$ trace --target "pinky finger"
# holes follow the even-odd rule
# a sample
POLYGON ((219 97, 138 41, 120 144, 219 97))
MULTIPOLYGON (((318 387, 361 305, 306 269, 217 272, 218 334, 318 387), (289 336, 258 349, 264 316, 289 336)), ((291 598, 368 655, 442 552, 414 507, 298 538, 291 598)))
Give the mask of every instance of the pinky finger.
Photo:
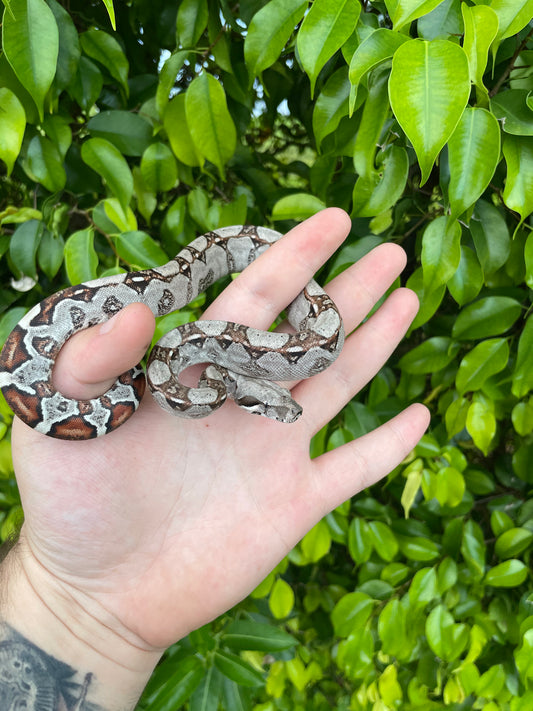
POLYGON ((362 490, 376 483, 396 467, 416 445, 429 425, 429 411, 423 404, 413 404, 392 419, 371 432, 355 440, 321 456, 314 460, 315 473, 314 490, 322 502, 324 510, 328 512, 362 490))

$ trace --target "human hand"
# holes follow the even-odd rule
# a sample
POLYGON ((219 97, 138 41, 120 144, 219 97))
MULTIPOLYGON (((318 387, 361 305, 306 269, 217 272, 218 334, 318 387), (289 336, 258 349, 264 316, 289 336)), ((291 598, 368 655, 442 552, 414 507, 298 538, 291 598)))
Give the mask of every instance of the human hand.
MULTIPOLYGON (((405 255, 398 245, 381 245, 326 286, 342 314, 347 334, 361 324, 347 340, 340 357, 327 371, 293 386, 293 395, 305 410, 299 422, 289 425, 249 416, 230 402, 205 420, 173 419, 147 395, 136 414, 118 430, 96 440, 69 442, 47 438, 16 420, 13 431, 14 462, 26 517, 21 535, 26 576, 48 577, 79 605, 115 628, 118 634, 148 648, 163 648, 227 609, 251 591, 317 521, 335 506, 386 475, 414 446, 429 423, 426 408, 414 405, 374 432, 310 461, 309 441, 381 368, 411 323, 418 306, 416 297, 409 289, 396 289, 369 320, 363 319, 405 266, 405 255)), ((231 320, 265 329, 347 236, 350 221, 344 211, 328 209, 303 222, 242 273, 205 313, 205 318, 231 320)), ((140 360, 152 336, 153 318, 146 306, 133 305, 116 316, 113 329, 101 334, 99 327, 77 334, 63 349, 54 374, 55 385, 66 395, 81 398, 93 397, 106 390, 116 376, 140 360)))

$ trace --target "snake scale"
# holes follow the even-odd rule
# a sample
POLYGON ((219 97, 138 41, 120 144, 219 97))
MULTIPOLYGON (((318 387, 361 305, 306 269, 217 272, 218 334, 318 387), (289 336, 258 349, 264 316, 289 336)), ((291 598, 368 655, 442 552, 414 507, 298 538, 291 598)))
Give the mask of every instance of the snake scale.
MULTIPOLYGON (((52 377, 54 363, 62 346, 76 332, 104 322, 131 303, 142 302, 158 317, 185 306, 219 278, 244 269, 282 236, 278 232, 264 227, 235 226, 216 229, 195 239, 167 264, 159 267, 101 278, 67 288, 45 299, 30 310, 9 335, 0 356, 0 386, 9 405, 24 422, 45 435, 68 440, 90 439, 113 431, 136 411, 145 389, 145 377, 141 368, 137 367, 120 376, 106 393, 89 401, 66 398, 54 387, 52 377)), ((147 379, 154 398, 162 408, 176 415, 191 418, 205 417, 222 405, 227 395, 248 412, 284 422, 295 422, 302 410, 286 389, 275 382, 306 378, 322 371, 334 361, 343 345, 344 335, 342 321, 335 305, 313 279, 287 308, 287 317, 295 334, 263 331, 231 322, 202 320, 182 325, 163 336, 151 351, 146 368, 147 379), (187 387, 179 382, 179 375, 185 368, 198 363, 209 363, 199 380, 198 387, 187 387)))

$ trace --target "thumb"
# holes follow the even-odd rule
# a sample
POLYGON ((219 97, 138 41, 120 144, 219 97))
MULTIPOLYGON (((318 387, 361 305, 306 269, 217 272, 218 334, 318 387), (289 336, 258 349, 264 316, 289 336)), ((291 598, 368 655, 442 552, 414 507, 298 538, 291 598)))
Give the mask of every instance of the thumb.
POLYGON ((154 315, 145 304, 135 303, 125 308, 107 322, 78 333, 68 340, 61 350, 54 366, 53 377, 54 386, 65 396, 76 399, 88 399, 97 397, 109 389, 117 377, 134 366, 141 360, 150 344, 155 325, 154 315))

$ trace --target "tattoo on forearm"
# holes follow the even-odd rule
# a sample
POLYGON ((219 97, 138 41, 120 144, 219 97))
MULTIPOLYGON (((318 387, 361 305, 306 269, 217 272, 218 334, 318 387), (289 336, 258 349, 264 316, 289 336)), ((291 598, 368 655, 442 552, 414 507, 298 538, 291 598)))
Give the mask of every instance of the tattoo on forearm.
POLYGON ((93 680, 92 674, 79 675, 75 669, 44 652, 21 635, 8 625, 3 624, 0 628, 0 711, 106 711, 103 707, 90 702, 90 693, 93 680))

